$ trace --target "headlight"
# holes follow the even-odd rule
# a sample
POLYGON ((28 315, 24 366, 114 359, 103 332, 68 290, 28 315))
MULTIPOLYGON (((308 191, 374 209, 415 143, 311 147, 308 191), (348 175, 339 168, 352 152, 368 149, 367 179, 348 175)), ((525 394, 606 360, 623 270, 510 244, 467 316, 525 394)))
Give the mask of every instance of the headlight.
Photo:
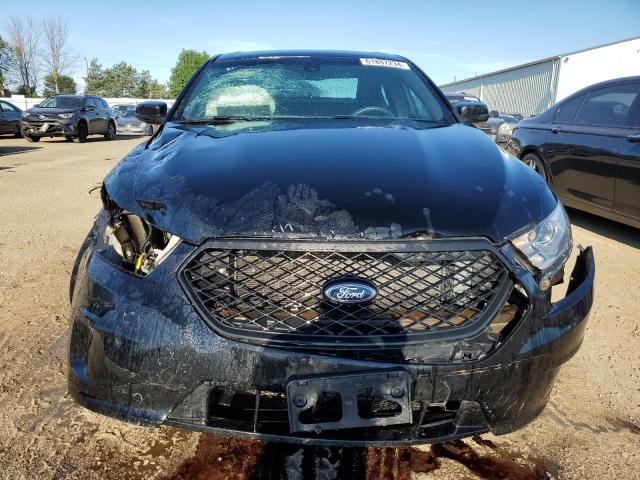
POLYGON ((74 116, 74 113, 61 113, 63 114, 58 114, 58 117, 64 119, 68 119, 74 116))
POLYGON ((111 201, 103 187, 102 196, 106 221, 102 225, 105 242, 103 246, 111 252, 109 256, 115 262, 119 262, 123 268, 139 275, 147 275, 165 260, 181 242, 181 238, 156 228, 140 217, 120 208, 111 201))
POLYGON ((504 123, 500 124, 498 131, 501 133, 509 133, 511 130, 508 124, 507 123, 504 123))
POLYGON ((566 261, 571 251, 572 245, 571 227, 566 213, 560 202, 549 216, 529 231, 512 239, 512 243, 524 256, 533 267, 542 272, 554 267, 558 268, 566 261))

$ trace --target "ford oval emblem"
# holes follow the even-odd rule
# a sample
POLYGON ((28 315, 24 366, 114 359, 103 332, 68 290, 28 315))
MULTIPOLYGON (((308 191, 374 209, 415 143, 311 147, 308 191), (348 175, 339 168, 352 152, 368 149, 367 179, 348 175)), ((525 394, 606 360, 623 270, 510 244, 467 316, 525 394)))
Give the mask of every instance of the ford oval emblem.
POLYGON ((347 304, 358 304, 370 302, 377 296, 377 289, 371 283, 360 280, 348 280, 335 280, 328 283, 323 290, 324 295, 327 300, 334 303, 347 304))

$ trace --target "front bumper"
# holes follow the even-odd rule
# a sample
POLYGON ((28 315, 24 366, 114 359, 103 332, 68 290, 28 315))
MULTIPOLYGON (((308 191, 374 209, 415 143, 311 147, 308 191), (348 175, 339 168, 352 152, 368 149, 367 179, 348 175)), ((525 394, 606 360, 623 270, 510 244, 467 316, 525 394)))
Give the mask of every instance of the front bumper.
POLYGON ((141 126, 128 124, 118 124, 116 129, 117 135, 143 135, 148 133, 148 125, 141 126))
POLYGON ((530 307, 503 343, 484 359, 457 363, 401 363, 360 360, 331 355, 308 353, 229 340, 214 333, 195 310, 176 280, 177 269, 196 247, 184 243, 147 277, 139 278, 119 269, 94 250, 92 239, 79 257, 76 280, 72 286, 71 334, 68 377, 70 393, 77 402, 94 411, 136 423, 158 426, 164 424, 217 433, 300 443, 352 445, 394 445, 438 442, 489 431, 500 435, 518 429, 536 417, 545 406, 560 366, 573 356, 581 344, 592 301, 595 267, 591 247, 580 253, 565 298, 551 305, 526 269, 514 271, 515 280, 529 293, 530 307), (289 378, 340 375, 360 372, 400 370, 409 374, 411 399, 417 406, 411 424, 289 434, 282 403, 289 378), (243 410, 226 416, 234 395, 241 395, 243 410))
POLYGON ((48 119, 46 120, 39 121, 29 120, 21 120, 20 125, 21 130, 24 135, 35 137, 71 136, 77 134, 76 125, 74 122, 52 119, 48 119), (42 130, 44 125, 46 125, 46 129, 42 130))

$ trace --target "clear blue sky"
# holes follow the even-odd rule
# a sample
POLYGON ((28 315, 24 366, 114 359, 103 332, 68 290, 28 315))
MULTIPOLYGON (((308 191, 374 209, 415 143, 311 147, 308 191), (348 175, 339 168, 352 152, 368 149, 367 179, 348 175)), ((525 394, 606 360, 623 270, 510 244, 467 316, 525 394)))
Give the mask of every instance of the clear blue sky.
MULTIPOLYGON (((439 84, 549 56, 640 35, 640 0, 578 1, 545 0, 469 1, 444 0, 434 1, 332 1, 328 0, 260 1, 175 1, 155 0, 142 2, 113 0, 87 3, 31 0, 27 2, 2 2, 2 16, 24 15, 31 11, 35 15, 58 15, 69 21, 72 48, 83 58, 97 57, 104 67, 123 60, 140 69, 147 69, 161 82, 167 81, 178 54, 184 48, 205 50, 210 54, 241 50, 285 48, 347 49, 391 52, 405 55, 417 63, 439 84)), ((84 61, 80 61, 73 76, 80 80, 84 72, 84 61)))

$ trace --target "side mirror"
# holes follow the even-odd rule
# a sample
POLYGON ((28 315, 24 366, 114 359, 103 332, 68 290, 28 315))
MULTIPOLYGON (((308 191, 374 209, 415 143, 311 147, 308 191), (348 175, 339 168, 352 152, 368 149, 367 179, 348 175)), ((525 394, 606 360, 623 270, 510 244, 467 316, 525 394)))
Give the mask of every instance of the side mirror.
POLYGON ((478 105, 460 105, 455 107, 460 116, 461 116, 464 123, 474 125, 480 123, 486 122, 489 118, 489 113, 486 108, 478 105))
POLYGON ((32 109, 33 108, 39 108, 40 106, 39 102, 38 104, 33 105, 32 109))
POLYGON ((85 111, 90 112, 88 111, 93 111, 95 110, 95 106, 90 105, 86 105, 83 109, 85 111))
POLYGON ((497 110, 493 110, 490 112, 490 116, 493 118, 498 118, 499 116, 499 112, 497 110))
POLYGON ((166 117, 168 108, 166 102, 156 101, 148 101, 139 103, 136 107, 136 115, 137 119, 148 124, 162 124, 166 117))

